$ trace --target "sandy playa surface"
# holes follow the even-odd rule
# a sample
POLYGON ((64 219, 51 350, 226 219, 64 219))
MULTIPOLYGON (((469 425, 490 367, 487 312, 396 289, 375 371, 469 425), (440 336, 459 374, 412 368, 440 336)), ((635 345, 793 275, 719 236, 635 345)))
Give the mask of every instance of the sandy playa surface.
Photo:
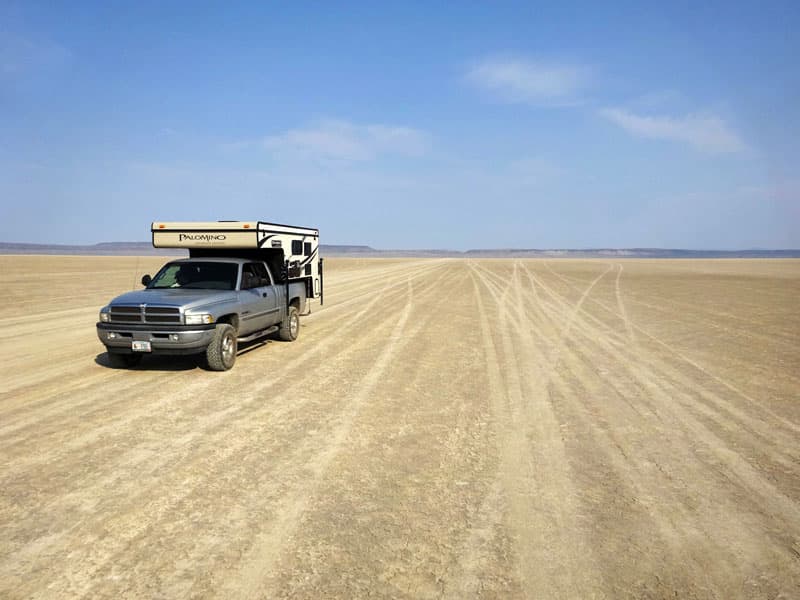
POLYGON ((154 257, 0 256, 0 598, 800 598, 800 261, 405 260, 333 259, 326 262, 326 304, 304 319, 298 342, 253 344, 242 349, 232 372, 207 372, 191 359, 148 358, 134 370, 111 370, 94 329, 98 308, 164 262, 154 257))

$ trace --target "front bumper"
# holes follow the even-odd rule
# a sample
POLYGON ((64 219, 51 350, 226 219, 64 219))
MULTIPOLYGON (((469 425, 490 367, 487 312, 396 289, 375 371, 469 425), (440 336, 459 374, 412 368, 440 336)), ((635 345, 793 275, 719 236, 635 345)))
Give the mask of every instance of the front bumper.
POLYGON ((215 325, 166 325, 162 326, 149 324, 113 323, 96 322, 98 339, 106 346, 108 351, 113 353, 128 354, 132 353, 132 341, 150 341, 152 351, 148 354, 174 355, 199 353, 205 350, 212 340, 214 336, 215 325))

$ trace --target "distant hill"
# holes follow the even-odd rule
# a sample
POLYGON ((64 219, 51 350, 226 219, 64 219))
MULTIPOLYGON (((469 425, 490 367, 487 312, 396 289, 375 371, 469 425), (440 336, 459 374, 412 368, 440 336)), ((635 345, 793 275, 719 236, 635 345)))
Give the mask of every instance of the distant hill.
POLYGON ((479 257, 578 258, 601 258, 605 257, 618 258, 800 258, 800 250, 794 249, 769 250, 763 249, 731 250, 700 250, 678 249, 642 248, 631 248, 629 249, 484 249, 468 250, 464 254, 468 256, 479 257))
POLYGON ((150 242, 109 242, 92 245, 59 245, 24 243, 14 243, 0 242, 0 254, 37 254, 72 255, 151 255, 162 256, 179 255, 183 256, 188 254, 184 249, 155 249, 150 242))
MULTIPOLYGON (((322 256, 409 257, 464 257, 505 258, 509 257, 526 258, 800 258, 800 249, 771 250, 761 249, 731 250, 701 250, 648 248, 608 249, 474 249, 465 251, 435 250, 380 250, 364 245, 331 245, 321 244, 320 249, 322 256)), ((109 242, 90 245, 58 245, 0 242, 0 254, 109 255, 129 255, 186 256, 187 252, 181 249, 153 248, 151 242, 109 242)))
POLYGON ((338 245, 320 244, 320 252, 324 255, 347 254, 372 254, 378 252, 380 252, 368 246, 362 245, 338 245))

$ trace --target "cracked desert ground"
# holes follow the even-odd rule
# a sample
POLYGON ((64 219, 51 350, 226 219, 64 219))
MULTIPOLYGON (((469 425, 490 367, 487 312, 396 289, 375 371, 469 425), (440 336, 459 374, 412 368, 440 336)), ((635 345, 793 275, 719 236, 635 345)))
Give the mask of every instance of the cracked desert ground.
POLYGON ((325 303, 304 320, 296 343, 269 342, 242 348, 232 372, 207 372, 190 359, 147 358, 136 370, 110 370, 94 329, 98 308, 164 262, 160 258, 112 257, 0 256, 0 598, 581 598, 800 598, 800 260, 651 261, 609 260, 328 259, 325 303))

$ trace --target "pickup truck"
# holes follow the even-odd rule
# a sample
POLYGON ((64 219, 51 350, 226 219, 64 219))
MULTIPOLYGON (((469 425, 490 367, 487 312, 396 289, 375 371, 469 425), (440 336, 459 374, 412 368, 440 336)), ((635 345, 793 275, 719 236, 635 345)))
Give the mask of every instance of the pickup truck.
POLYGON ((145 354, 157 355, 204 354, 208 367, 216 371, 228 370, 234 365, 238 345, 276 332, 283 341, 294 341, 299 335, 299 317, 305 311, 307 286, 303 283, 289 280, 288 273, 272 273, 267 262, 252 259, 229 257, 204 257, 175 260, 163 266, 153 278, 146 274, 142 279, 143 290, 130 292, 117 297, 101 309, 96 327, 99 339, 106 347, 110 364, 118 369, 137 365, 145 354))

